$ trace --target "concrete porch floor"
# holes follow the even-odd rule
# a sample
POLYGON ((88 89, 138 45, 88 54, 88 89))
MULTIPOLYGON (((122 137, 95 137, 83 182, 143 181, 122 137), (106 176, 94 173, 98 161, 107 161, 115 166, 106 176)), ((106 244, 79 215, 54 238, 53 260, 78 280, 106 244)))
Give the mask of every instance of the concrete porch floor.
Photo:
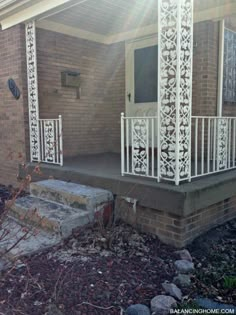
MULTIPOLYGON (((120 167, 120 154, 110 153, 102 153, 104 154, 87 155, 83 155, 72 158, 65 158, 63 167, 49 164, 40 164, 42 175, 32 174, 33 181, 45 179, 52 177, 56 179, 64 180, 109 190, 115 195, 128 197, 136 199, 139 205, 144 207, 161 210, 179 216, 187 216, 199 210, 236 195, 236 170, 229 171, 200 178, 190 183, 183 183, 179 186, 169 183, 159 183, 152 179, 134 176, 121 176, 120 167)), ((36 164, 31 162, 27 172, 32 172, 36 164)), ((19 173, 21 178, 25 177, 25 172, 21 167, 19 173)))

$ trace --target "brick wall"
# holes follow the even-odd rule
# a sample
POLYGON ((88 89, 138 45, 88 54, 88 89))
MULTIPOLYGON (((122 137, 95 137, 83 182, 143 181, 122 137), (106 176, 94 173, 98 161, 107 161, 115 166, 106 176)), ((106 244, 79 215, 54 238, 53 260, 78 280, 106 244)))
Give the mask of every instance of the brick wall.
MULTIPOLYGON (((204 115, 211 116, 217 115, 217 102, 218 80, 218 61, 219 53, 218 55, 219 39, 219 22, 208 21, 194 24, 194 42, 193 65, 193 100, 192 109, 193 115, 204 115)), ((231 103, 223 102, 223 108, 222 106, 223 116, 236 116, 236 103, 231 103)), ((227 18, 224 25, 234 31, 236 31, 236 18, 227 18)))
MULTIPOLYGON (((119 152, 120 148, 120 113, 125 110, 125 43, 108 46, 84 40, 53 32, 37 29, 39 89, 40 113, 42 118, 55 117, 62 113, 63 118, 64 156, 73 156, 86 153, 119 152), (81 94, 80 99, 77 98, 75 89, 62 87, 60 73, 66 70, 79 70, 81 74, 81 94)), ((195 24, 194 29, 193 83, 193 115, 216 115, 217 107, 218 48, 219 22, 208 21, 195 24)), ((232 115, 232 106, 223 109, 227 114, 232 115)))
POLYGON ((236 196, 235 196, 228 199, 199 210, 186 217, 174 215, 174 214, 154 209, 147 208, 137 205, 135 212, 133 206, 122 199, 117 198, 117 204, 118 216, 120 217, 128 223, 138 228, 142 231, 157 235, 165 243, 181 248, 188 244, 197 237, 207 231, 236 217, 236 196))
POLYGON ((193 96, 192 111, 193 115, 216 115, 217 107, 217 88, 218 66, 218 36, 219 30, 217 22, 206 21, 208 22, 203 22, 194 24, 194 39, 193 62, 193 96))
POLYGON ((26 80, 25 42, 25 37, 24 26, 19 25, 8 30, 0 32, 0 148, 0 184, 16 184, 18 169, 18 162, 25 161, 28 150, 26 143, 27 133, 27 127, 25 130, 25 125, 28 126, 26 80), (19 100, 16 101, 8 89, 7 81, 10 77, 14 79, 22 94, 19 100))
POLYGON ((37 29, 37 36, 38 64, 40 117, 42 118, 50 118, 57 117, 60 113, 63 118, 63 130, 64 152, 64 156, 74 156, 80 154, 91 153, 110 152, 119 151, 120 145, 120 113, 125 109, 125 77, 124 44, 120 44, 108 46, 48 31, 37 29), (79 71, 81 74, 81 94, 78 100, 76 89, 61 86, 61 72, 67 70, 79 71))
MULTIPOLYGON (((223 105, 223 115, 226 116, 236 116, 236 104, 235 102, 229 103, 231 102, 224 102, 223 105)), ((230 17, 225 20, 225 26, 233 31, 236 31, 236 21, 235 17, 230 17)))
MULTIPOLYGON (((65 156, 73 156, 78 154, 108 152, 120 152, 120 113, 125 110, 125 44, 121 43, 108 46, 44 30, 38 29, 37 34, 38 62, 39 86, 40 116, 44 118, 52 118, 62 114, 63 118, 64 150, 65 156), (75 89, 61 87, 61 72, 65 70, 79 70, 81 74, 81 95, 79 100, 75 89)), ((12 182, 7 174, 11 173, 14 178, 17 172, 16 157, 11 161, 6 162, 6 158, 12 147, 19 153, 23 152, 23 159, 29 152, 27 104, 24 26, 20 25, 9 30, 0 32, 0 94, 1 143, 0 162, 5 163, 0 169, 1 173, 0 178, 12 182), (7 88, 6 82, 9 77, 13 77, 23 93, 19 101, 14 100, 7 88)), ((193 115, 216 115, 217 93, 218 47, 218 22, 209 21, 194 24, 194 40, 193 75, 193 115)), ((225 115, 236 115, 236 107, 231 104, 224 104, 223 109, 225 115)), ((236 26, 231 24, 225 24, 231 28, 236 26)))

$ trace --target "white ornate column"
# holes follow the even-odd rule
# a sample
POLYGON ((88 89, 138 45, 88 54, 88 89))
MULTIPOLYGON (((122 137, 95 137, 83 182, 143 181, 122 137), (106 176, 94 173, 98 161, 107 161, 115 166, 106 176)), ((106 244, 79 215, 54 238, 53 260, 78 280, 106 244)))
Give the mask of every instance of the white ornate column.
POLYGON ((177 186, 181 180, 191 180, 191 117, 192 95, 192 63, 193 19, 193 0, 158 0, 158 51, 159 58, 158 69, 158 74, 159 78, 158 83, 158 142, 158 179, 174 181, 177 186))
POLYGON ((25 25, 26 31, 26 46, 27 68, 28 90, 28 96, 29 118, 29 123, 30 145, 30 149, 31 161, 40 161, 40 147, 39 120, 39 113, 38 90, 37 64, 36 45, 36 40, 35 21, 30 21, 25 25))

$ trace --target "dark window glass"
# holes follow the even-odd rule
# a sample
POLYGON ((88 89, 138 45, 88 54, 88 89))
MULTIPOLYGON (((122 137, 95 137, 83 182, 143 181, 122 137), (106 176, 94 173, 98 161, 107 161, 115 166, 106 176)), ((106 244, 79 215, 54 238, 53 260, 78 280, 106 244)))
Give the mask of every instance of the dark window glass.
POLYGON ((223 90, 223 97, 224 101, 229 102, 236 102, 236 53, 235 55, 236 47, 236 33, 227 29, 225 30, 224 55, 224 69, 223 90))
POLYGON ((134 72, 135 99, 135 103, 157 102, 157 45, 149 47, 147 47, 135 50, 134 55, 134 72))

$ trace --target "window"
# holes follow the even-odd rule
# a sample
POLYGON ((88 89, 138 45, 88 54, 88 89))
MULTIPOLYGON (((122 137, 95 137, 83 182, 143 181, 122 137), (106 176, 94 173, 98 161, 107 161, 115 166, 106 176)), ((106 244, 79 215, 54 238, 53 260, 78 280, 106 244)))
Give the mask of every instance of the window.
POLYGON ((157 45, 153 46, 143 48, 136 49, 134 53, 134 77, 135 85, 134 83, 135 89, 135 103, 140 103, 157 102, 157 45))
POLYGON ((224 69, 223 88, 223 100, 227 102, 236 102, 236 48, 236 33, 228 29, 225 29, 225 34, 224 32, 225 37, 224 44, 224 69))

